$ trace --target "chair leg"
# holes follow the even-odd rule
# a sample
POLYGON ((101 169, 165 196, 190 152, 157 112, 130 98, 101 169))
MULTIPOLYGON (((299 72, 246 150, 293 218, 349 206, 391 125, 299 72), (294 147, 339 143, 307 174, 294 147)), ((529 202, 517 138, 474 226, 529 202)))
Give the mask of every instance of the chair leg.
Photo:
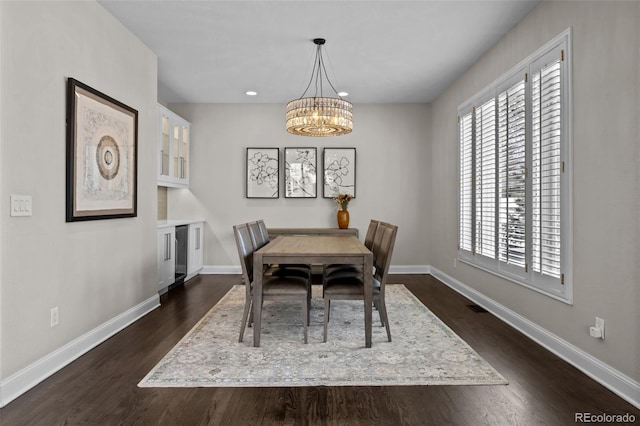
POLYGON ((330 308, 330 299, 329 299, 325 297, 324 310, 324 321, 323 338, 323 342, 326 343, 327 341, 327 333, 329 316, 330 308))
POLYGON ((387 314, 386 305, 384 300, 380 300, 379 303, 379 311, 382 319, 386 328, 387 335, 388 337, 388 341, 392 342, 389 322, 387 314))
POLYGON ((248 327, 252 327, 253 323, 253 315, 254 317, 253 309, 250 309, 249 314, 249 316, 248 327))
POLYGON ((307 324, 310 324, 310 314, 312 295, 312 288, 310 284, 309 287, 307 294, 307 324))
POLYGON ((239 338, 239 342, 243 341, 244 332, 247 324, 247 319, 249 315, 249 312, 251 312, 251 318, 252 316, 252 310, 251 308, 252 304, 251 300, 247 300, 245 303, 241 325, 240 333, 239 338))
POLYGON ((308 333, 309 313, 309 305, 308 300, 305 300, 303 307, 303 319, 304 339, 304 343, 307 344, 308 342, 308 333))
POLYGON ((374 300, 373 304, 374 304, 375 309, 378 310, 381 323, 381 327, 385 325, 385 321, 384 321, 380 306, 380 302, 374 300))

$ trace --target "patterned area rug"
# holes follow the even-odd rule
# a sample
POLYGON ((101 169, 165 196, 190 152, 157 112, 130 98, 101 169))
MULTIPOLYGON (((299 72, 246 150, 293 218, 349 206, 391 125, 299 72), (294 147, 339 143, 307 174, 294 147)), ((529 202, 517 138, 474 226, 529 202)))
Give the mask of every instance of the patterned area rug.
POLYGON ((268 301, 264 303, 261 347, 254 349, 252 328, 247 328, 242 344, 238 340, 245 293, 243 286, 234 286, 159 363, 137 386, 144 387, 223 387, 344 386, 443 385, 494 385, 508 383, 502 376, 432 313, 403 285, 387 285, 387 306, 393 341, 387 342, 385 328, 381 326, 377 310, 373 312, 372 348, 364 348, 364 315, 361 301, 332 301, 327 344, 322 342, 323 326, 323 303, 320 286, 314 285, 308 345, 303 343, 302 308, 300 303, 268 301))

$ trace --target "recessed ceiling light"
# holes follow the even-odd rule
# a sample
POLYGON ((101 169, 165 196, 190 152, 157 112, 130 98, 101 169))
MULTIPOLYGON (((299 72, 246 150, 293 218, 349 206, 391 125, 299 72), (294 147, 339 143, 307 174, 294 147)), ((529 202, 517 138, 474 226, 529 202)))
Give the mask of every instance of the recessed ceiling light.
POLYGON ((343 92, 339 92, 338 95, 342 97, 348 96, 348 92, 341 91, 343 92))
POLYGON ((248 91, 247 90, 246 95, 251 96, 256 96, 257 94, 257 92, 255 91, 248 91))

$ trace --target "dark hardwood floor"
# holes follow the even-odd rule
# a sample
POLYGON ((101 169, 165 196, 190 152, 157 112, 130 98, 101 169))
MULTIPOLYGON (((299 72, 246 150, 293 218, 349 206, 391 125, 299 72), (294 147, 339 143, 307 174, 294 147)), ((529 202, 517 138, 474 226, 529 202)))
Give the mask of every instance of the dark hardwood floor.
POLYGON ((640 423, 640 411, 588 377, 488 313, 477 313, 467 307, 469 301, 428 275, 392 275, 390 283, 403 283, 439 317, 510 381, 507 386, 431 386, 265 388, 138 388, 137 384, 150 370, 239 279, 237 275, 206 275, 198 277, 162 296, 162 306, 111 338, 0 410, 0 425, 269 425, 273 424, 328 425, 574 425, 575 413, 633 414, 640 423))

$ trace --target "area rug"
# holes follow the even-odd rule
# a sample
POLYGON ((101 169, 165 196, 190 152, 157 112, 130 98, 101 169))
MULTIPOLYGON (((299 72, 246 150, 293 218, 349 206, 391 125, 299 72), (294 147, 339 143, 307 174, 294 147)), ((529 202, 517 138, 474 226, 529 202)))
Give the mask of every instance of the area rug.
POLYGON ((152 370, 137 386, 144 387, 242 387, 351 386, 438 385, 495 385, 508 383, 503 377, 401 284, 387 285, 387 307, 393 341, 388 343, 385 328, 381 326, 377 310, 373 311, 372 348, 365 348, 363 307, 361 301, 332 301, 327 344, 323 342, 323 303, 320 286, 314 286, 308 344, 303 344, 302 305, 297 302, 265 301, 263 311, 261 347, 253 348, 253 328, 247 328, 242 344, 238 339, 245 294, 244 286, 234 286, 152 370))

